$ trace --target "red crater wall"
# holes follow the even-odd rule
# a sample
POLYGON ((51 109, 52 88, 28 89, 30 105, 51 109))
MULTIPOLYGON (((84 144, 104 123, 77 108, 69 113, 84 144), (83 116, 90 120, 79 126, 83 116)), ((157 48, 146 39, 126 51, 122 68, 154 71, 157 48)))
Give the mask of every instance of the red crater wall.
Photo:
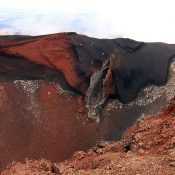
POLYGON ((145 43, 127 39, 112 39, 114 40, 92 38, 74 33, 62 33, 50 35, 30 37, 32 36, 0 36, 0 126, 1 130, 0 135, 0 170, 4 169, 7 165, 13 161, 22 161, 26 158, 35 159, 45 158, 52 161, 57 162, 67 159, 76 151, 81 150, 86 150, 93 147, 100 140, 113 140, 120 139, 124 131, 143 115, 148 116, 158 112, 168 101, 174 94, 172 89, 174 80, 168 81, 168 76, 169 64, 175 52, 175 46, 166 44, 154 43, 145 43), (148 84, 150 89, 145 89, 148 84))

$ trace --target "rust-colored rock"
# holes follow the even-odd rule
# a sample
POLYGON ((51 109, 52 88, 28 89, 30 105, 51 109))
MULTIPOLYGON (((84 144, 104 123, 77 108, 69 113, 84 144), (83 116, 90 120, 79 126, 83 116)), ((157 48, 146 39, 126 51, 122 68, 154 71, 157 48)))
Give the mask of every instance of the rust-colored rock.
POLYGON ((27 81, 17 80, 13 83, 1 83, 0 86, 1 101, 0 106, 1 119, 0 128, 1 126, 0 149, 1 154, 0 163, 0 168, 5 167, 10 162, 18 160, 22 161, 26 158, 33 158, 37 159, 43 157, 56 161, 59 160, 63 160, 71 155, 71 153, 79 149, 92 147, 98 138, 96 130, 96 123, 90 121, 87 117, 87 110, 84 106, 82 96, 77 96, 71 93, 66 93, 59 90, 59 85, 53 83, 49 83, 41 81, 27 81), (80 107, 85 114, 79 112, 80 107))
POLYGON ((74 33, 60 33, 56 34, 34 37, 4 37, 0 37, 0 53, 16 58, 23 58, 37 64, 43 65, 49 68, 54 69, 62 73, 70 86, 82 92, 86 95, 87 89, 89 86, 89 81, 93 73, 97 71, 101 71, 101 79, 105 79, 107 72, 106 72, 110 67, 113 77, 113 81, 114 87, 108 95, 114 95, 123 102, 127 103, 133 100, 133 99, 141 88, 148 84, 162 85, 166 82, 168 69, 168 64, 173 56, 175 55, 175 47, 173 44, 155 43, 145 43, 132 40, 119 38, 110 40, 108 39, 101 39, 92 38, 74 33), (104 69, 102 65, 109 60, 109 62, 104 69), (156 70, 155 67, 159 67, 156 70))
POLYGON ((162 154, 168 150, 174 149, 175 145, 175 117, 175 103, 174 99, 173 99, 170 104, 166 107, 162 113, 157 116, 152 117, 143 122, 142 122, 137 125, 130 128, 125 134, 125 138, 130 145, 130 149, 134 151, 140 152, 145 154, 155 153, 162 154))
POLYGON ((35 159, 45 158, 56 162, 64 160, 72 155, 76 150, 86 150, 94 146, 98 140, 102 137, 106 139, 115 137, 112 136, 115 131, 115 123, 109 118, 106 122, 106 120, 99 125, 95 122, 89 119, 87 115, 88 111, 85 106, 85 102, 83 96, 78 96, 72 92, 61 89, 59 84, 40 80, 16 80, 12 82, 6 82, 0 83, 0 125, 1 131, 0 136, 0 150, 1 154, 0 163, 0 170, 4 169, 10 162, 17 161, 22 161, 26 158, 35 159))
MULTIPOLYGON (((146 43, 120 38, 111 40, 90 38, 85 36, 74 33, 61 33, 51 35, 34 37, 28 36, 4 36, 0 37, 0 126, 1 130, 0 135, 0 171, 13 161, 22 161, 26 158, 33 159, 45 158, 51 161, 58 162, 69 158, 75 151, 82 150, 86 150, 92 147, 101 139, 108 140, 113 140, 120 139, 123 133, 140 117, 148 117, 160 111, 161 107, 165 106, 174 95, 175 71, 173 58, 175 51, 175 46, 161 43, 146 43)), ((98 161, 92 164, 81 165, 83 167, 98 166, 98 161)))
POLYGON ((11 175, 16 174, 31 175, 35 173, 39 175, 44 174, 76 175, 102 175, 100 174, 109 175, 137 174, 142 175, 171 175, 175 174, 175 146, 173 137, 175 131, 174 128, 174 116, 175 104, 173 100, 167 107, 165 107, 162 113, 156 116, 151 117, 132 127, 128 129, 126 133, 124 138, 120 141, 114 142, 99 142, 94 148, 87 151, 88 152, 79 151, 74 154, 71 159, 58 163, 52 163, 48 161, 44 160, 33 161, 31 160, 26 160, 25 162, 17 163, 13 163, 8 166, 2 173, 2 175, 11 175), (159 140, 163 137, 162 141, 159 140))
POLYGON ((39 39, 35 37, 31 39, 24 39, 24 41, 19 40, 16 40, 16 42, 11 44, 7 39, 7 41, 5 40, 0 42, 0 52, 14 57, 21 57, 26 59, 34 63, 46 66, 47 67, 52 69, 56 69, 64 74, 65 77, 68 82, 71 86, 76 88, 82 90, 83 85, 81 84, 79 79, 82 78, 78 76, 76 71, 77 61, 73 48, 72 44, 68 36, 69 35, 65 33, 62 34, 58 34, 46 36, 41 36, 39 39))

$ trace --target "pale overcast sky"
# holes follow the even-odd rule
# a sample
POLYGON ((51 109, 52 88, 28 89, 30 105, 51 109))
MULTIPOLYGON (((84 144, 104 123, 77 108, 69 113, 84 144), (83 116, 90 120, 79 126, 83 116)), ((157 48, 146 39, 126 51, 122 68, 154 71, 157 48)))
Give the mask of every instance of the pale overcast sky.
POLYGON ((15 33, 34 35, 38 35, 52 33, 73 31, 95 37, 104 38, 126 37, 143 41, 159 41, 171 43, 175 43, 175 0, 87 0, 17 0, 0 0, 0 33, 6 33, 10 34, 15 33))

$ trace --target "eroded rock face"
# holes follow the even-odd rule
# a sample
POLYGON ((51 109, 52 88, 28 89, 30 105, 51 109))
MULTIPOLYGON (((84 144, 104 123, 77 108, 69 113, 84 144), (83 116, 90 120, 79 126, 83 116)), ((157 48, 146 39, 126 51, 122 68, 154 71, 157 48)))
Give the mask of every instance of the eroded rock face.
POLYGON ((40 175, 46 174, 75 175, 102 175, 100 174, 109 175, 137 174, 142 175, 156 175, 154 174, 163 175, 170 175, 175 174, 175 136, 174 138, 175 130, 175 119, 174 115, 175 109, 175 100, 173 99, 168 106, 165 107, 161 114, 152 117, 130 128, 126 131, 122 140, 109 142, 103 141, 99 143, 94 147, 87 151, 79 151, 75 152, 71 159, 62 162, 56 163, 58 162, 53 163, 47 160, 42 159, 40 160, 26 160, 22 162, 17 162, 10 164, 7 168, 3 170, 2 175, 31 175, 35 174, 40 175))
POLYGON ((57 162, 70 157, 72 153, 78 150, 85 150, 95 145, 99 139, 112 140, 121 138, 122 134, 126 129, 137 121, 158 112, 174 95, 174 85, 175 79, 174 62, 173 58, 175 51, 175 46, 161 43, 145 43, 121 38, 112 40, 91 38, 73 33, 62 33, 52 35, 34 37, 26 36, 4 36, 0 37, 0 126, 1 130, 0 135, 0 169, 4 168, 7 164, 13 161, 22 161, 26 158, 34 159, 45 158, 49 160, 57 162))

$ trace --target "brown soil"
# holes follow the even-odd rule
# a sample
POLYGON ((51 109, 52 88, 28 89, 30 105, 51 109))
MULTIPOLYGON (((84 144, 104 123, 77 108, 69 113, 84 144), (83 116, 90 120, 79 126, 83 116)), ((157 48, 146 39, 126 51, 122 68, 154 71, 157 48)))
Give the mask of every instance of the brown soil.
POLYGON ((162 113, 157 116, 154 116, 141 122, 127 130, 122 140, 117 142, 101 142, 92 149, 86 152, 80 151, 75 153, 71 159, 64 162, 59 163, 55 164, 45 160, 41 160, 37 161, 27 160, 21 163, 13 163, 7 167, 7 169, 2 172, 2 175, 34 175, 54 174, 73 175, 102 175, 100 174, 109 175, 153 175, 171 175, 175 174, 175 136, 174 138, 175 130, 175 116, 174 118, 175 106, 173 99, 172 102, 164 109, 162 113))

